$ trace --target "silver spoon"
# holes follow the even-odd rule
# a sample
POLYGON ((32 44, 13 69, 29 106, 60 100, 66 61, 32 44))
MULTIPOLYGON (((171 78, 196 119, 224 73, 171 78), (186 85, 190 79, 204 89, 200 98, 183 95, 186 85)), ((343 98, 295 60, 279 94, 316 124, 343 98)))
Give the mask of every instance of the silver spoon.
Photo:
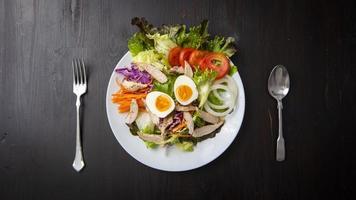
POLYGON ((281 161, 285 160, 285 144, 283 136, 282 125, 282 110, 283 106, 282 103, 282 99, 288 94, 290 86, 290 80, 289 75, 287 70, 284 66, 280 65, 276 65, 272 70, 269 77, 268 82, 268 88, 270 95, 276 99, 278 103, 277 109, 278 107, 279 128, 279 132, 277 141, 276 154, 276 159, 277 161, 281 161))

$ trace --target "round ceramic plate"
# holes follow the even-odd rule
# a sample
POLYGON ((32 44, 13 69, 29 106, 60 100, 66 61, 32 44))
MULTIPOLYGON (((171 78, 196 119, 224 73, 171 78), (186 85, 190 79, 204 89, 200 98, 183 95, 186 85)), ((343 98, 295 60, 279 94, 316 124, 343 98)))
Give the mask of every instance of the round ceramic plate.
MULTIPOLYGON (((116 74, 114 69, 108 85, 106 99, 106 107, 108 119, 112 130, 116 138, 125 151, 138 161, 150 167, 161 170, 168 171, 184 171, 194 169, 202 166, 212 161, 222 154, 229 146, 233 141, 237 135, 243 120, 245 107, 245 98, 243 85, 240 77, 238 73, 235 73, 233 77, 237 84, 238 92, 237 105, 233 112, 226 117, 226 121, 219 133, 217 133, 215 137, 204 140, 196 145, 193 152, 184 152, 173 146, 166 148, 147 149, 142 140, 135 136, 131 135, 128 128, 124 122, 125 114, 118 113, 117 105, 111 102, 111 95, 119 89, 115 81, 116 74)), ((131 54, 129 52, 124 55, 115 68, 119 68, 129 66, 132 60, 131 54)))

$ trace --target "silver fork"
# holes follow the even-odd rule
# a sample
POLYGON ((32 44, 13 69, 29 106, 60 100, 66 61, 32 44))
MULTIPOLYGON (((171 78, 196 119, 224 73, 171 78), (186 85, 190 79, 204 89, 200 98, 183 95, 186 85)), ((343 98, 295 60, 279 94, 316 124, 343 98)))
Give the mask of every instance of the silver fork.
POLYGON ((76 102, 77 117, 76 138, 76 150, 75 157, 72 167, 78 172, 82 170, 85 165, 83 158, 82 151, 81 139, 80 126, 80 115, 81 95, 85 94, 87 90, 87 84, 86 71, 83 59, 73 59, 72 63, 73 71, 73 89, 74 95, 75 93, 77 97, 76 102))

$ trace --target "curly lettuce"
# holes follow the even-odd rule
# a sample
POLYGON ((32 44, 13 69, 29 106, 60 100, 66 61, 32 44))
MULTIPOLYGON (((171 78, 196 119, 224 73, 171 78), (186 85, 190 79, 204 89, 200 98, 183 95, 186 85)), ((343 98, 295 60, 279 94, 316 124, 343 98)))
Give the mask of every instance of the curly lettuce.
POLYGON ((140 30, 140 32, 144 33, 145 35, 148 34, 155 34, 153 33, 157 32, 157 28, 155 28, 152 24, 148 23, 148 22, 144 17, 138 18, 140 17, 134 17, 131 21, 131 25, 133 25, 137 26, 140 30))
POLYGON ((194 26, 190 27, 188 32, 186 32, 186 26, 182 25, 175 35, 175 39, 178 45, 183 47, 187 47, 199 49, 207 40, 209 36, 207 29, 208 27, 208 21, 204 20, 198 26, 194 26))
POLYGON ((142 51, 137 54, 137 55, 133 57, 133 62, 138 63, 142 63, 151 64, 159 61, 162 57, 163 56, 159 54, 154 50, 145 50, 147 51, 142 51))
POLYGON ((183 25, 178 24, 176 25, 161 25, 163 26, 159 29, 159 33, 162 34, 168 34, 169 38, 172 38, 170 39, 174 40, 178 32, 179 32, 183 25))
POLYGON ((207 41, 206 46, 206 50, 223 53, 227 56, 230 57, 234 55, 236 51, 236 49, 234 45, 235 39, 231 37, 227 37, 226 39, 223 37, 219 36, 215 36, 214 39, 207 41))
POLYGON ((148 38, 153 40, 154 42, 154 47, 157 52, 162 54, 166 56, 167 57, 169 53, 170 49, 171 49, 177 46, 177 44, 170 38, 168 34, 160 35, 162 34, 157 33, 150 35, 149 33, 147 36, 148 38))
POLYGON ((135 56, 139 53, 143 51, 153 49, 153 41, 149 39, 146 35, 141 32, 136 32, 128 41, 128 46, 129 50, 133 56, 135 56))
POLYGON ((225 38, 220 36, 216 36, 210 40, 208 30, 208 21, 206 20, 202 21, 198 26, 192 26, 188 29, 185 25, 163 25, 160 27, 155 27, 151 24, 144 18, 136 17, 132 19, 131 24, 137 26, 140 31, 136 33, 129 39, 128 46, 130 51, 134 56, 143 51, 152 49, 156 49, 156 51, 163 54, 167 56, 170 49, 176 46, 186 47, 211 51, 216 52, 224 53, 226 56, 231 57, 236 53, 236 49, 234 44, 235 40, 234 38, 230 37, 225 38))

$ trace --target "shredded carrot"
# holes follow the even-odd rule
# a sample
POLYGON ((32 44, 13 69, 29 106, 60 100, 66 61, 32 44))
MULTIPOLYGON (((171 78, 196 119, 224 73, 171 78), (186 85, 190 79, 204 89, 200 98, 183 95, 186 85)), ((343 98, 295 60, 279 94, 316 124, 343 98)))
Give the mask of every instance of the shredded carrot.
POLYGON ((119 105, 118 109, 120 113, 124 112, 128 112, 130 110, 131 100, 133 99, 137 100, 138 105, 140 110, 145 109, 145 106, 143 101, 147 95, 148 89, 149 88, 144 88, 137 91, 133 92, 127 90, 122 86, 120 84, 120 90, 113 94, 112 95, 112 102, 119 105))
POLYGON ((185 121, 184 121, 172 129, 172 132, 176 132, 183 129, 186 125, 185 121))
POLYGON ((126 100, 137 99, 135 100, 140 99, 146 97, 146 94, 127 94, 125 95, 117 96, 113 96, 113 101, 124 101, 126 100))
MULTIPOLYGON (((119 107, 118 108, 119 112, 128 112, 130 110, 130 106, 131 102, 128 102, 127 101, 119 103, 119 107)), ((145 107, 143 102, 142 99, 139 99, 137 102, 140 109, 141 110, 145 110, 145 107)))

